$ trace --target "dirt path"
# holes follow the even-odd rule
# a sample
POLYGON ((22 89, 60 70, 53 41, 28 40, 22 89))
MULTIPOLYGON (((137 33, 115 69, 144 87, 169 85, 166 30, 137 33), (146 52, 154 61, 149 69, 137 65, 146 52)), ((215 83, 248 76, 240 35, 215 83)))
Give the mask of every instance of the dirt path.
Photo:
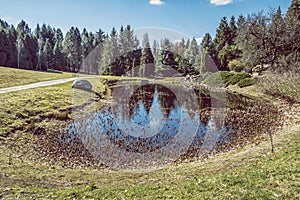
MULTIPOLYGON (((0 94, 11 92, 22 90, 30 89, 40 87, 56 85, 65 83, 73 81, 79 78, 77 77, 73 78, 67 78, 54 80, 39 82, 25 85, 17 86, 6 88, 1 88, 0 90, 0 94)), ((82 76, 81 78, 83 78, 82 76)))

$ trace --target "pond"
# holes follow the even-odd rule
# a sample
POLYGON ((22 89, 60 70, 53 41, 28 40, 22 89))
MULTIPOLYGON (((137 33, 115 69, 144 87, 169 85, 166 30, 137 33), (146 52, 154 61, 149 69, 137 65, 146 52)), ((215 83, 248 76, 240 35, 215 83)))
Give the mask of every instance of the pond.
MULTIPOLYGON (((182 86, 151 84, 143 84, 114 86, 112 93, 112 102, 110 106, 90 114, 90 116, 70 123, 60 136, 60 142, 75 145, 75 141, 80 142, 84 149, 96 159, 115 169, 128 170, 159 168, 180 159, 204 157, 211 153, 234 145, 242 138, 250 140, 261 132, 256 130, 263 127, 263 122, 254 123, 254 118, 266 113, 260 113, 263 109, 254 105, 259 105, 249 98, 224 92, 212 92, 205 90, 188 89, 182 86)), ((273 113, 277 110, 269 110, 273 113)))

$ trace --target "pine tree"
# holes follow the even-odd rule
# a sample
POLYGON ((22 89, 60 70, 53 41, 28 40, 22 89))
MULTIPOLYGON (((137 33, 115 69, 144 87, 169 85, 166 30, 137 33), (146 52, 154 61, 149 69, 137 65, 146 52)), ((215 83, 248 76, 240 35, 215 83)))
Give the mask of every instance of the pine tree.
POLYGON ((26 48, 27 49, 29 54, 29 58, 27 59, 30 59, 31 64, 30 69, 35 69, 35 65, 36 66, 38 61, 37 58, 38 48, 38 44, 36 39, 33 35, 29 34, 31 35, 26 34, 24 40, 26 48))
POLYGON ((143 47, 143 51, 141 59, 141 65, 139 74, 140 76, 153 77, 155 74, 155 60, 153 55, 151 49, 149 42, 149 37, 147 33, 145 33, 143 37, 143 42, 142 40, 143 47))
POLYGON ((188 49, 187 49, 185 53, 185 57, 192 66, 197 67, 195 66, 200 63, 195 62, 197 61, 197 57, 199 54, 199 48, 197 42, 195 38, 194 37, 191 41, 191 42, 188 49))
POLYGON ((48 39, 47 39, 44 46, 42 51, 43 57, 43 64, 46 70, 47 69, 48 69, 52 67, 52 58, 53 58, 52 54, 52 50, 51 45, 48 39))
POLYGON ((78 28, 71 27, 71 28, 67 33, 64 39, 63 44, 63 50, 66 56, 67 60, 67 65, 70 71, 77 72, 80 68, 80 67, 82 60, 82 55, 81 40, 81 36, 78 28))
POLYGON ((90 63, 88 63, 88 60, 86 60, 87 57, 92 50, 93 48, 93 38, 90 38, 90 35, 84 27, 82 35, 82 58, 83 66, 81 70, 82 71, 87 73, 91 73, 90 63))
POLYGON ((119 53, 118 36, 115 28, 113 28, 110 34, 110 38, 109 36, 104 43, 103 52, 101 59, 100 66, 100 73, 108 74, 119 73, 120 68, 117 64, 116 62, 119 57, 119 53))
POLYGON ((0 27, 0 66, 7 66, 7 62, 9 54, 9 42, 7 36, 6 30, 0 27))
POLYGON ((228 25, 226 17, 222 17, 221 21, 218 28, 217 29, 216 37, 214 39, 214 43, 217 55, 218 55, 214 60, 220 70, 228 70, 226 58, 227 57, 223 56, 226 48, 225 46, 227 45, 228 46, 231 41, 230 36, 230 29, 228 25), (221 51, 222 49, 222 53, 221 51), (221 59, 223 60, 220 60, 221 59))
POLYGON ((219 52, 225 45, 229 43, 230 34, 230 30, 228 25, 226 17, 223 17, 221 20, 221 21, 218 28, 217 29, 216 36, 214 40, 214 43, 217 51, 219 52))
POLYGON ((62 43, 62 42, 58 40, 57 40, 53 49, 53 58, 54 64, 53 62, 54 69, 60 70, 62 71, 66 70, 64 68, 64 56, 62 50, 63 52, 62 43))
POLYGON ((285 32, 286 34, 286 29, 283 17, 282 16, 281 8, 279 6, 276 12, 271 14, 272 21, 268 31, 268 39, 267 41, 269 45, 269 52, 268 52, 271 66, 274 67, 274 65, 278 60, 279 54, 286 49, 282 47, 286 46, 285 45, 287 41, 286 42, 286 38, 284 38, 285 32))
POLYGON ((8 31, 8 35, 9 47, 8 46, 9 52, 7 60, 7 66, 12 67, 16 67, 18 65, 17 58, 17 44, 16 46, 17 40, 17 32, 13 25, 8 31))
MULTIPOLYGON (((284 21, 286 29, 286 34, 280 37, 284 37, 286 42, 284 47, 285 51, 283 53, 283 57, 284 57, 283 61, 285 62, 285 66, 289 66, 291 69, 291 66, 296 65, 294 64, 300 62, 300 39, 299 35, 300 29, 300 0, 293 0, 290 6, 284 19, 284 21)), ((296 68, 298 67, 292 67, 292 68, 296 68)))
POLYGON ((229 32, 228 45, 230 46, 235 44, 235 42, 237 35, 237 26, 235 21, 235 17, 233 16, 232 15, 229 25, 229 32))

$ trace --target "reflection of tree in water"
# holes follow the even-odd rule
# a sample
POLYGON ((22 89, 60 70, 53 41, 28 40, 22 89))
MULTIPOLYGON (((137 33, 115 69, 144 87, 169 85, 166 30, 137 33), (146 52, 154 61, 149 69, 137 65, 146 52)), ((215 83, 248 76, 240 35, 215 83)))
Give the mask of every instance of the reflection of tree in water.
POLYGON ((149 113, 154 100, 155 95, 159 95, 158 96, 159 103, 161 107, 161 111, 163 111, 164 115, 164 117, 168 118, 172 109, 175 109, 176 105, 175 106, 176 98, 176 97, 174 93, 169 89, 165 87, 160 85, 148 84, 149 85, 144 85, 139 88, 136 90, 134 92, 130 99, 129 106, 129 112, 131 117, 134 113, 134 109, 139 105, 137 104, 141 101, 142 102, 147 113, 148 115, 149 113))
POLYGON ((154 99, 155 91, 155 85, 154 85, 148 84, 150 85, 144 85, 136 90, 134 92, 130 99, 129 104, 129 110, 130 116, 132 116, 134 112, 134 110, 138 105, 139 101, 141 101, 142 102, 147 113, 148 115, 149 113, 154 99))
POLYGON ((199 109, 200 109, 199 114, 199 118, 203 126, 207 126, 209 119, 211 115, 212 100, 210 95, 206 92, 202 90, 195 91, 196 95, 197 93, 197 98, 199 109))
POLYGON ((165 117, 169 117, 170 111, 175 108, 176 97, 174 93, 169 89, 160 85, 157 85, 158 97, 159 101, 160 99, 161 106, 164 112, 165 117))

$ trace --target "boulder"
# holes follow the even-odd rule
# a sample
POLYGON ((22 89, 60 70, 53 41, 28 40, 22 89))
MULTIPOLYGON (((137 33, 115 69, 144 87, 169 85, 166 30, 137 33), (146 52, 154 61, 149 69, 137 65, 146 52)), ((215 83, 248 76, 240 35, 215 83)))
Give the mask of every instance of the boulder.
POLYGON ((92 86, 90 82, 86 80, 75 80, 72 85, 72 89, 73 88, 84 90, 91 90, 92 88, 92 86))

